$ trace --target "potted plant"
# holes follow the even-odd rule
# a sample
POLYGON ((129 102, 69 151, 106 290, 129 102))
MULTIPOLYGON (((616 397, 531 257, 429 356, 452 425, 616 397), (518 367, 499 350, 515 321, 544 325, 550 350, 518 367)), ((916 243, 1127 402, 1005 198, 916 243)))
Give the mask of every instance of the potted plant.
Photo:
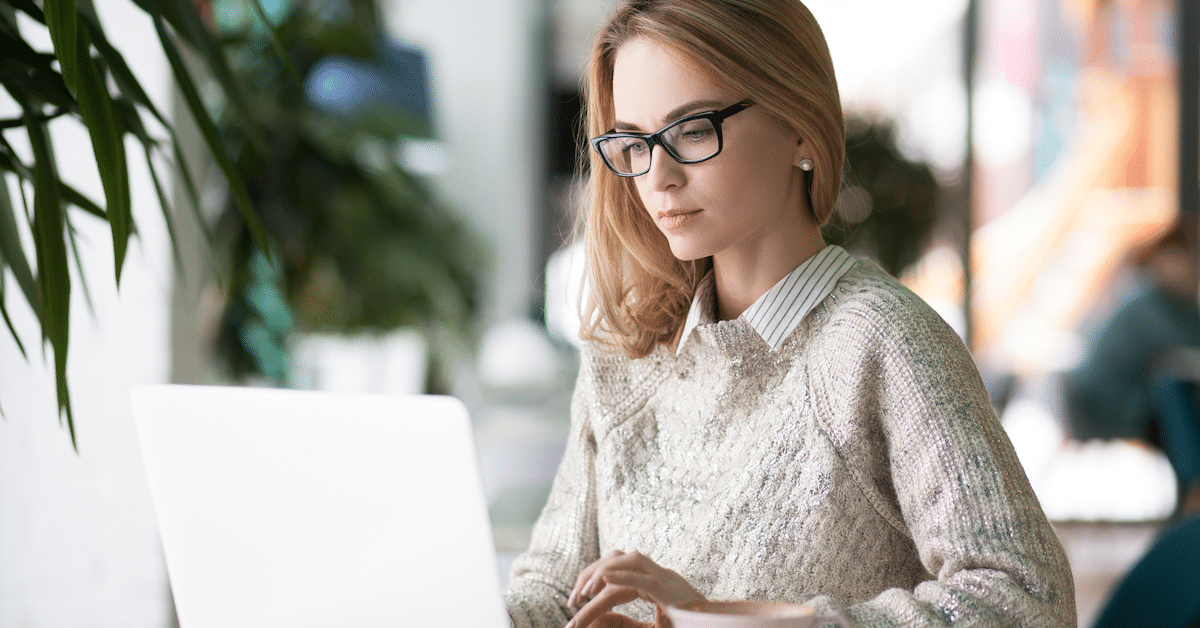
MULTIPOLYGON (((91 0, 0 0, 0 84, 21 111, 19 116, 0 121, 0 173, 6 185, 0 186, 0 315, 23 356, 30 338, 22 339, 13 326, 4 303, 11 289, 35 312, 41 331, 39 340, 50 345, 53 354, 59 414, 75 444, 75 430, 66 375, 71 303, 70 265, 76 251, 73 221, 81 212, 105 220, 112 228, 115 279, 119 283, 128 243, 135 229, 132 218, 126 140, 131 137, 148 163, 170 230, 169 203, 154 163, 157 158, 172 160, 196 208, 196 187, 176 143, 172 124, 153 104, 100 23, 91 0), (56 164, 48 123, 62 116, 75 118, 87 128, 104 192, 103 202, 91 199, 63 181, 56 164), (24 31, 31 28, 48 30, 54 50, 37 50, 24 31), (7 138, 16 132, 27 136, 30 152, 23 156, 7 138), (15 178, 20 198, 11 198, 8 185, 15 178), (28 247, 22 233, 31 232, 33 245, 28 247), (4 283, 9 272, 15 280, 15 288, 4 283)), ((258 135, 248 120, 242 86, 236 81, 216 40, 188 0, 135 0, 152 18, 181 94, 229 188, 237 208, 258 245, 266 248, 266 235, 250 205, 246 188, 222 147, 213 120, 201 102, 198 86, 184 60, 177 39, 195 51, 223 95, 230 114, 241 120, 250 138, 258 135)))
MULTIPOLYGON (((470 342, 483 263, 480 243, 453 211, 440 202, 426 182, 406 168, 399 152, 403 142, 430 139, 432 127, 422 55, 381 38, 374 0, 297 1, 269 17, 274 33, 239 0, 215 0, 211 9, 238 81, 256 86, 247 99, 247 110, 268 150, 261 150, 232 114, 217 119, 218 128, 270 243, 268 251, 258 249, 254 233, 231 196, 214 226, 226 298, 218 339, 218 357, 234 379, 256 378, 284 386, 293 382, 291 348, 294 332, 341 335, 382 334, 399 328, 416 329, 425 339, 435 365, 445 363, 470 342)), ((443 388, 434 368, 431 388, 443 388)))

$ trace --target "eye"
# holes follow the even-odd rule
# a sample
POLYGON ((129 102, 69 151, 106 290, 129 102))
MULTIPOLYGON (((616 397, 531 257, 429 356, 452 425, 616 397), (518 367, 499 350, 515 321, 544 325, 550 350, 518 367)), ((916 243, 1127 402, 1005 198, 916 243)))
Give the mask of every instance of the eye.
POLYGON ((618 149, 621 154, 632 155, 640 155, 644 153, 646 149, 646 144, 643 140, 629 138, 622 141, 618 144, 618 149))
POLYGON ((676 139, 695 143, 706 142, 715 137, 715 130, 711 122, 707 119, 699 119, 685 122, 679 125, 672 134, 676 139))

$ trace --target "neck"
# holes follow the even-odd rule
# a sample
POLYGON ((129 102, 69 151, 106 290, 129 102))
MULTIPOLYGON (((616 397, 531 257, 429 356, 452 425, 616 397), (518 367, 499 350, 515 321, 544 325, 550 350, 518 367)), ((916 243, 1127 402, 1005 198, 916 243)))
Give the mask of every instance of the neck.
POLYGON ((713 267, 717 305, 717 314, 720 320, 731 320, 737 318, 759 298, 799 265, 821 251, 825 245, 819 229, 815 225, 810 229, 805 230, 799 240, 793 240, 784 248, 765 250, 752 254, 714 256, 713 267))

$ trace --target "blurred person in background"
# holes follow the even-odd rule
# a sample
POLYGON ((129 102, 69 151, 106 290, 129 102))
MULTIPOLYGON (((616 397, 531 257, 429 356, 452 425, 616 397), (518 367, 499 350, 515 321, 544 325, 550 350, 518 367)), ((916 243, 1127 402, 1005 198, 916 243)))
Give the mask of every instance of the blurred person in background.
POLYGON ((1099 326, 1082 362, 1066 376, 1064 383, 1070 433, 1076 439, 1134 439, 1161 447, 1173 467, 1179 483, 1178 514, 1200 511, 1200 416, 1196 400, 1200 371, 1200 312, 1197 301, 1198 268, 1196 252, 1182 226, 1178 225, 1149 245, 1134 259, 1139 278, 1129 298, 1099 326))
POLYGON ((821 613, 840 613, 858 626, 1075 626, 1073 584, 1065 556, 993 411, 971 357, 959 338, 926 304, 874 264, 824 243, 819 229, 831 214, 842 182, 845 128, 829 49, 814 18, 799 0, 630 0, 620 3, 594 43, 588 80, 587 128, 592 140, 590 197, 582 231, 588 260, 582 359, 567 450, 528 551, 515 560, 505 601, 517 628, 645 627, 665 624, 664 606, 684 607, 711 598, 807 603, 821 613))
POLYGON ((1093 628, 1121 628, 1150 625, 1160 628, 1200 628, 1200 515, 1194 514, 1182 518, 1167 530, 1116 587, 1093 628))

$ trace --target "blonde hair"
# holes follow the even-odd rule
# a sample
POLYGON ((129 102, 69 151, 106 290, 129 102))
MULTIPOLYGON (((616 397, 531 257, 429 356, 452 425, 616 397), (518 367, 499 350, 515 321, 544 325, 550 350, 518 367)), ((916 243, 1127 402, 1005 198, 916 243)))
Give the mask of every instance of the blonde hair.
MULTIPOLYGON (((634 37, 647 37, 705 69, 713 82, 755 104, 785 128, 796 131, 814 156, 809 208, 797 207, 797 211, 809 211, 819 225, 829 218, 840 189, 844 156, 845 128, 832 61, 822 32, 811 12, 798 0, 627 0, 619 4, 594 41, 587 78, 587 133, 590 138, 611 131, 615 121, 612 85, 615 59, 619 47, 634 37)), ((664 237, 644 209, 631 179, 615 177, 594 152, 590 152, 590 197, 582 220, 587 259, 588 293, 583 301, 581 334, 585 340, 612 346, 635 358, 647 356, 657 344, 675 344, 698 283, 712 262, 708 259, 682 262, 673 256, 664 237)))

